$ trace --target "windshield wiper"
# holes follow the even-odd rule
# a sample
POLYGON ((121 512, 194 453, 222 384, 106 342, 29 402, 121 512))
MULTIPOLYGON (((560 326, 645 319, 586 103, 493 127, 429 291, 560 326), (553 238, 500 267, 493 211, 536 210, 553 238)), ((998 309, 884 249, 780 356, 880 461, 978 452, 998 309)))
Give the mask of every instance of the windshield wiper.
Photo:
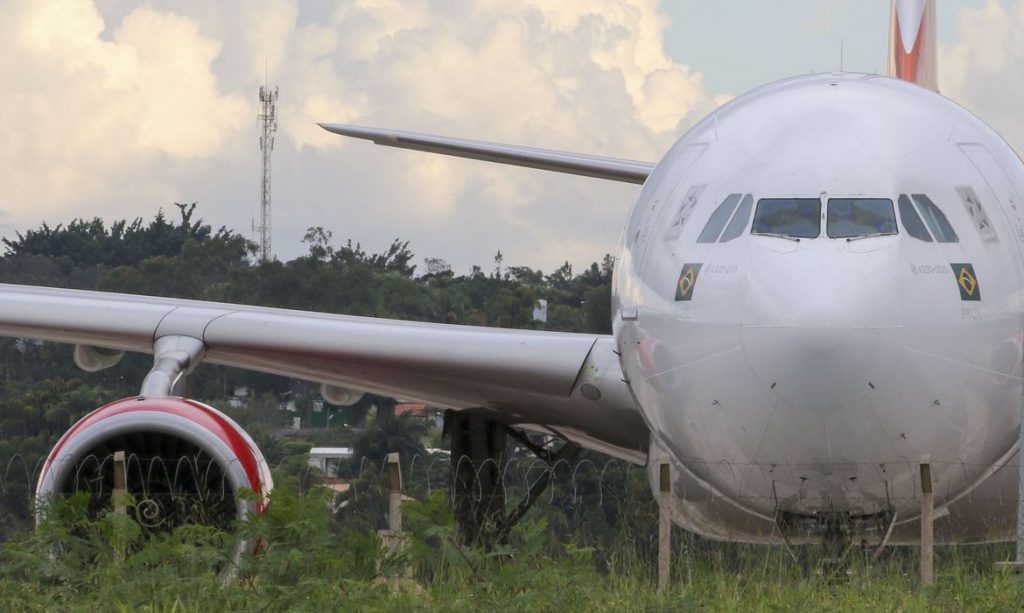
POLYGON ((894 232, 879 232, 868 234, 855 236, 846 238, 847 242, 852 242, 852 241, 881 236, 891 236, 897 234, 894 232))
POLYGON ((753 232, 751 233, 754 235, 772 237, 780 238, 790 240, 796 242, 800 242, 800 238, 788 235, 777 233, 753 232))

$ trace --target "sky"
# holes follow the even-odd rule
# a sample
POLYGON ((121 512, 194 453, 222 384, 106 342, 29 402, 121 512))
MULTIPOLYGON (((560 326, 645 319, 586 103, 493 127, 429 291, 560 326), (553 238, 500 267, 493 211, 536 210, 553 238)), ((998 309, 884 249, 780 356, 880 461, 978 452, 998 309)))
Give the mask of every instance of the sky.
MULTIPOLYGON (((283 261, 306 252, 302 237, 312 225, 332 230, 336 245, 348 239, 380 252, 395 238, 408 240, 422 267, 422 258, 444 258, 460 274, 476 263, 488 268, 499 249, 506 265, 524 265, 550 272, 567 260, 577 269, 614 252, 638 186, 374 146, 323 132, 315 122, 353 123, 656 162, 683 131, 717 106, 744 91, 786 76, 839 69, 884 73, 889 3, 885 0, 736 0, 717 2, 690 0, 256 0, 128 2, 124 0, 0 0, 0 236, 83 217, 150 219, 159 209, 176 215, 175 202, 198 202, 197 213, 208 222, 252 237, 261 199, 256 92, 266 76, 279 90, 279 125, 273 157, 273 249, 283 261)), ((939 89, 993 125, 1019 152, 1024 149, 1024 0, 939 0, 939 89)))

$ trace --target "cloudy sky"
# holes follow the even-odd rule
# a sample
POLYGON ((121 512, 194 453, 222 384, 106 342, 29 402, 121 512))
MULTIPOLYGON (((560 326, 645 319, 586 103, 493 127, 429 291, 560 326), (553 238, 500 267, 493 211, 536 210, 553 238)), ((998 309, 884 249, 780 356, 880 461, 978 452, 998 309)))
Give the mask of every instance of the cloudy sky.
MULTIPOLYGON (((442 257, 463 273, 472 263, 488 264, 500 248, 506 262, 550 270, 567 260, 579 267, 612 252, 638 187, 379 147, 325 133, 315 121, 346 122, 655 161, 687 127, 724 100, 764 83, 790 75, 835 70, 841 61, 847 70, 884 73, 888 0, 811 0, 706 2, 702 0, 257 0, 128 2, 124 0, 0 0, 0 235, 78 217, 149 218, 161 207, 174 213, 173 202, 199 202, 199 213, 215 226, 226 225, 248 235, 259 211, 258 88, 266 73, 280 91, 280 126, 273 158, 273 242, 277 257, 286 260, 305 251, 301 239, 307 227, 321 225, 333 231, 336 243, 349 238, 380 251, 396 236, 410 241, 418 257, 442 257)), ((941 91, 980 115, 1024 151, 1024 0, 939 0, 941 91)))

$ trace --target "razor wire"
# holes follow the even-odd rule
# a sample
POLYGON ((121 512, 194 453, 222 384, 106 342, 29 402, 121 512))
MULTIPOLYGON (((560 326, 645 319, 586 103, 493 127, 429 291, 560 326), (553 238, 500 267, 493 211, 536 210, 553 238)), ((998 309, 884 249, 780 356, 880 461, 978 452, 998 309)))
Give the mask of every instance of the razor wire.
MULTIPOLYGON (((403 458, 405 492, 413 497, 426 497, 436 490, 452 491, 452 473, 472 475, 464 488, 471 504, 490 504, 492 498, 484 483, 494 475, 500 493, 508 503, 525 496, 538 481, 547 477, 549 485, 540 501, 577 510, 635 503, 639 485, 634 470, 647 470, 620 460, 585 457, 573 462, 563 459, 551 464, 531 455, 514 454, 502 463, 490 458, 464 472, 450 470, 452 459, 441 452, 403 458)), ((857 493, 871 490, 856 483, 868 476, 874 479, 875 500, 864 499, 863 516, 883 511, 884 506, 919 504, 918 463, 909 461, 866 463, 835 462, 790 464, 782 463, 737 462, 721 459, 688 458, 672 465, 716 484, 716 489, 688 486, 677 488, 676 498, 690 502, 712 502, 725 500, 742 505, 764 508, 779 504, 773 481, 781 475, 794 484, 806 476, 805 492, 798 491, 786 499, 790 505, 804 495, 827 504, 821 493, 825 483, 845 484, 855 505, 857 493), (885 493, 884 503, 879 499, 878 492, 885 493)), ((183 456, 176 458, 145 458, 131 453, 124 460, 134 514, 144 526, 157 530, 168 521, 208 521, 236 500, 225 468, 206 458, 183 456)), ((962 459, 929 461, 935 474, 943 477, 935 482, 936 503, 980 504, 994 513, 988 520, 995 528, 1011 522, 1020 494, 1016 489, 1017 457, 1011 456, 1007 461, 995 464, 970 463, 962 459), (986 480, 1010 484, 1014 487, 986 487, 986 480)), ((33 498, 36 484, 47 463, 46 458, 16 454, 0 460, 0 496, 7 508, 34 509, 37 502, 33 498)), ((97 508, 112 504, 111 457, 93 455, 78 459, 63 493, 88 492, 98 499, 97 508)), ((382 476, 385 463, 362 456, 342 463, 336 479, 349 487, 346 495, 356 502, 369 484, 363 477, 369 469, 382 476)), ((300 489, 316 488, 326 480, 319 470, 305 462, 298 473, 300 489)), ((293 456, 277 464, 278 471, 297 456, 293 456)), ((456 462, 472 462, 464 456, 456 462)))
MULTIPOLYGON (((829 462, 796 464, 744 462, 690 458, 674 465, 683 466, 703 480, 714 474, 718 490, 727 489, 731 498, 758 500, 765 496, 747 494, 744 489, 769 489, 774 474, 785 473, 791 481, 803 473, 815 474, 805 479, 808 487, 827 479, 855 482, 868 469, 882 476, 882 481, 903 481, 906 486, 916 477, 919 463, 909 461, 874 463, 829 462), (755 478, 760 480, 759 488, 753 488, 749 482, 755 478)), ((526 489, 545 473, 554 480, 552 485, 568 488, 570 500, 580 499, 581 480, 594 479, 606 491, 616 485, 628 483, 630 470, 644 468, 612 458, 601 462, 585 457, 573 462, 563 459, 550 465, 534 456, 514 456, 501 464, 492 457, 474 466, 474 489, 479 490, 482 472, 492 466, 499 469, 500 481, 507 490, 526 489), (614 476, 607 473, 614 465, 621 468, 614 476)), ((183 483, 216 482, 217 492, 203 490, 201 494, 222 499, 230 493, 225 470, 212 461, 186 455, 176 458, 144 457, 129 453, 125 460, 129 479, 141 486, 143 496, 147 496, 152 482, 167 483, 171 492, 180 490, 183 483), (222 476, 214 480, 214 470, 222 476)), ((427 493, 448 484, 450 459, 446 454, 436 453, 425 457, 418 453, 408 461, 403 477, 407 487, 418 487, 427 493)), ((42 456, 32 461, 20 453, 0 460, 0 496, 24 491, 25 486, 34 489, 47 461, 42 456)), ((984 477, 990 478, 1004 469, 1017 471, 1017 459, 1013 458, 1006 462, 994 464, 969 463, 961 459, 947 461, 931 459, 929 463, 937 475, 957 473, 961 480, 980 480, 984 477)), ((112 457, 92 454, 77 460, 71 492, 88 490, 94 480, 97 495, 108 495, 96 476, 108 470, 112 457)), ((339 478, 352 482, 367 469, 373 459, 364 456, 344 463, 348 470, 339 470, 339 478)), ((950 478, 936 484, 945 498, 962 495, 956 488, 956 480, 950 478)), ((1000 490, 982 500, 1004 502, 1017 499, 1012 492, 1000 490)), ((918 488, 906 487, 907 492, 893 499, 918 501, 918 488)), ((305 481, 320 474, 314 466, 307 466, 301 475, 305 481)), ((962 497, 973 501, 978 494, 977 488, 963 489, 962 497)), ((384 470, 386 459, 373 464, 378 472, 384 470)), ((280 468, 295 456, 280 461, 276 467, 280 468)), ((458 462, 473 462, 464 455, 458 462)))
MULTIPOLYGON (((208 457, 183 455, 177 458, 143 457, 133 453, 125 456, 124 467, 128 498, 128 511, 147 530, 167 529, 186 523, 226 523, 235 516, 236 495, 227 476, 231 466, 221 467, 208 457)), ((45 507, 52 501, 35 499, 35 488, 44 470, 58 470, 63 462, 75 462, 57 494, 62 496, 88 492, 90 513, 96 515, 111 510, 114 505, 113 468, 114 456, 90 454, 73 460, 58 458, 48 462, 44 457, 31 462, 19 453, 0 464, 4 469, 0 475, 0 498, 7 509, 22 509, 31 513, 45 507)))

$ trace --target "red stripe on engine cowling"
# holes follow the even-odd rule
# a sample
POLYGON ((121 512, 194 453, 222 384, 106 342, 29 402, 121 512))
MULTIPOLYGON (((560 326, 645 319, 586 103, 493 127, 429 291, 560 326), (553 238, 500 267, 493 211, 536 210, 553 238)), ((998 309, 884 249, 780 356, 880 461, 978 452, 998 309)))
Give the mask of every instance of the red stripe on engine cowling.
POLYGON ((63 447, 77 432, 111 417, 121 414, 144 411, 166 413, 185 418, 215 435, 231 449, 241 464, 252 489, 259 497, 258 510, 262 510, 262 484, 259 474, 258 461, 252 449, 239 429, 204 404, 188 399, 169 397, 155 398, 134 397, 118 400, 93 411, 73 425, 61 438, 48 457, 40 478, 41 482, 63 447))

